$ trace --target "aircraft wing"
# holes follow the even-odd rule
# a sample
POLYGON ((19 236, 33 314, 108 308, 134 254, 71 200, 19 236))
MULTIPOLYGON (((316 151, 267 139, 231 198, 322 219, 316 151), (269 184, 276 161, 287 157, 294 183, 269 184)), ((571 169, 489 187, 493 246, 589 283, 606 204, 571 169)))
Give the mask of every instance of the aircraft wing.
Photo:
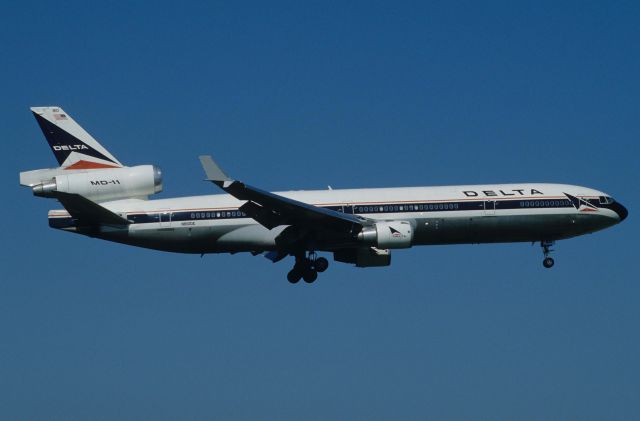
POLYGON ((303 227, 314 228, 321 226, 340 232, 355 233, 359 232, 367 220, 351 214, 347 214, 319 207, 262 190, 230 178, 225 174, 209 155, 199 157, 208 180, 219 186, 226 192, 238 199, 247 201, 239 209, 264 226, 270 229, 280 225, 294 225, 303 227))
POLYGON ((87 225, 127 225, 131 222, 94 202, 78 194, 73 193, 55 192, 54 196, 60 202, 73 218, 87 225))

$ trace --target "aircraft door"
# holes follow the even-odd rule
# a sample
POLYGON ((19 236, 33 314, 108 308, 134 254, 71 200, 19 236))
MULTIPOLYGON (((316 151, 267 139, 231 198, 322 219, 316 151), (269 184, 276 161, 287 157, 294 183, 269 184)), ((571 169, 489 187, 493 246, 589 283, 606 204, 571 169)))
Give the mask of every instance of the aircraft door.
POLYGON ((171 226, 171 220, 172 212, 167 209, 162 209, 164 210, 160 210, 160 227, 163 228, 167 228, 171 226))
POLYGON ((487 216, 495 216, 495 212, 496 202, 495 200, 485 200, 484 203, 484 215, 487 216))

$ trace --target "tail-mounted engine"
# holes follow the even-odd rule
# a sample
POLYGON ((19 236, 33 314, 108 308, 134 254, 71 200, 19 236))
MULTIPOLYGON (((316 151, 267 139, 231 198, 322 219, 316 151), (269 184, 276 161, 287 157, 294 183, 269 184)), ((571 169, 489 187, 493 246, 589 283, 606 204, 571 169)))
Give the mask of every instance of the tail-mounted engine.
POLYGON ((364 227, 362 231, 358 234, 358 241, 366 245, 374 246, 379 249, 391 249, 408 248, 412 246, 413 233, 413 229, 410 223, 405 221, 393 221, 389 222, 378 222, 373 225, 368 227, 364 227))
POLYGON ((21 184, 32 187, 34 195, 42 197, 55 197, 55 192, 76 193, 96 202, 132 198, 144 198, 162 191, 162 173, 159 167, 152 165, 141 165, 141 166, 83 171, 58 169, 50 170, 35 170, 21 173, 21 184))

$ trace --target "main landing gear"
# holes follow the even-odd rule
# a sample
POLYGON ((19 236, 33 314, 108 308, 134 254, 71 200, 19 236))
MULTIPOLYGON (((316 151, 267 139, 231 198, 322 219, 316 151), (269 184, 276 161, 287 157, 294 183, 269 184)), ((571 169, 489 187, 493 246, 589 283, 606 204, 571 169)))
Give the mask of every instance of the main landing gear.
POLYGON ((287 278, 290 283, 295 284, 302 278, 306 283, 312 283, 317 279, 318 273, 324 272, 328 268, 329 264, 328 260, 323 257, 317 257, 316 252, 309 252, 308 256, 304 253, 296 256, 296 262, 292 270, 287 274, 287 278))
POLYGON ((549 268, 553 267, 555 262, 553 258, 549 256, 552 251, 554 251, 550 248, 553 246, 554 242, 552 241, 541 241, 540 244, 543 250, 544 257, 543 264, 544 268, 549 268))

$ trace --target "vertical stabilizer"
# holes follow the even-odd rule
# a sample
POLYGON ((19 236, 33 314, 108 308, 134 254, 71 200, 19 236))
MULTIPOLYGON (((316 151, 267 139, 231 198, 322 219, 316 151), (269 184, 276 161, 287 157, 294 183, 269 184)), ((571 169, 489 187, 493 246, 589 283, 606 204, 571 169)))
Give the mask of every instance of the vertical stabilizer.
POLYGON ((31 109, 60 166, 66 170, 83 169, 118 168, 124 166, 114 157, 105 148, 70 117, 62 108, 55 106, 47 107, 32 107, 31 109))

